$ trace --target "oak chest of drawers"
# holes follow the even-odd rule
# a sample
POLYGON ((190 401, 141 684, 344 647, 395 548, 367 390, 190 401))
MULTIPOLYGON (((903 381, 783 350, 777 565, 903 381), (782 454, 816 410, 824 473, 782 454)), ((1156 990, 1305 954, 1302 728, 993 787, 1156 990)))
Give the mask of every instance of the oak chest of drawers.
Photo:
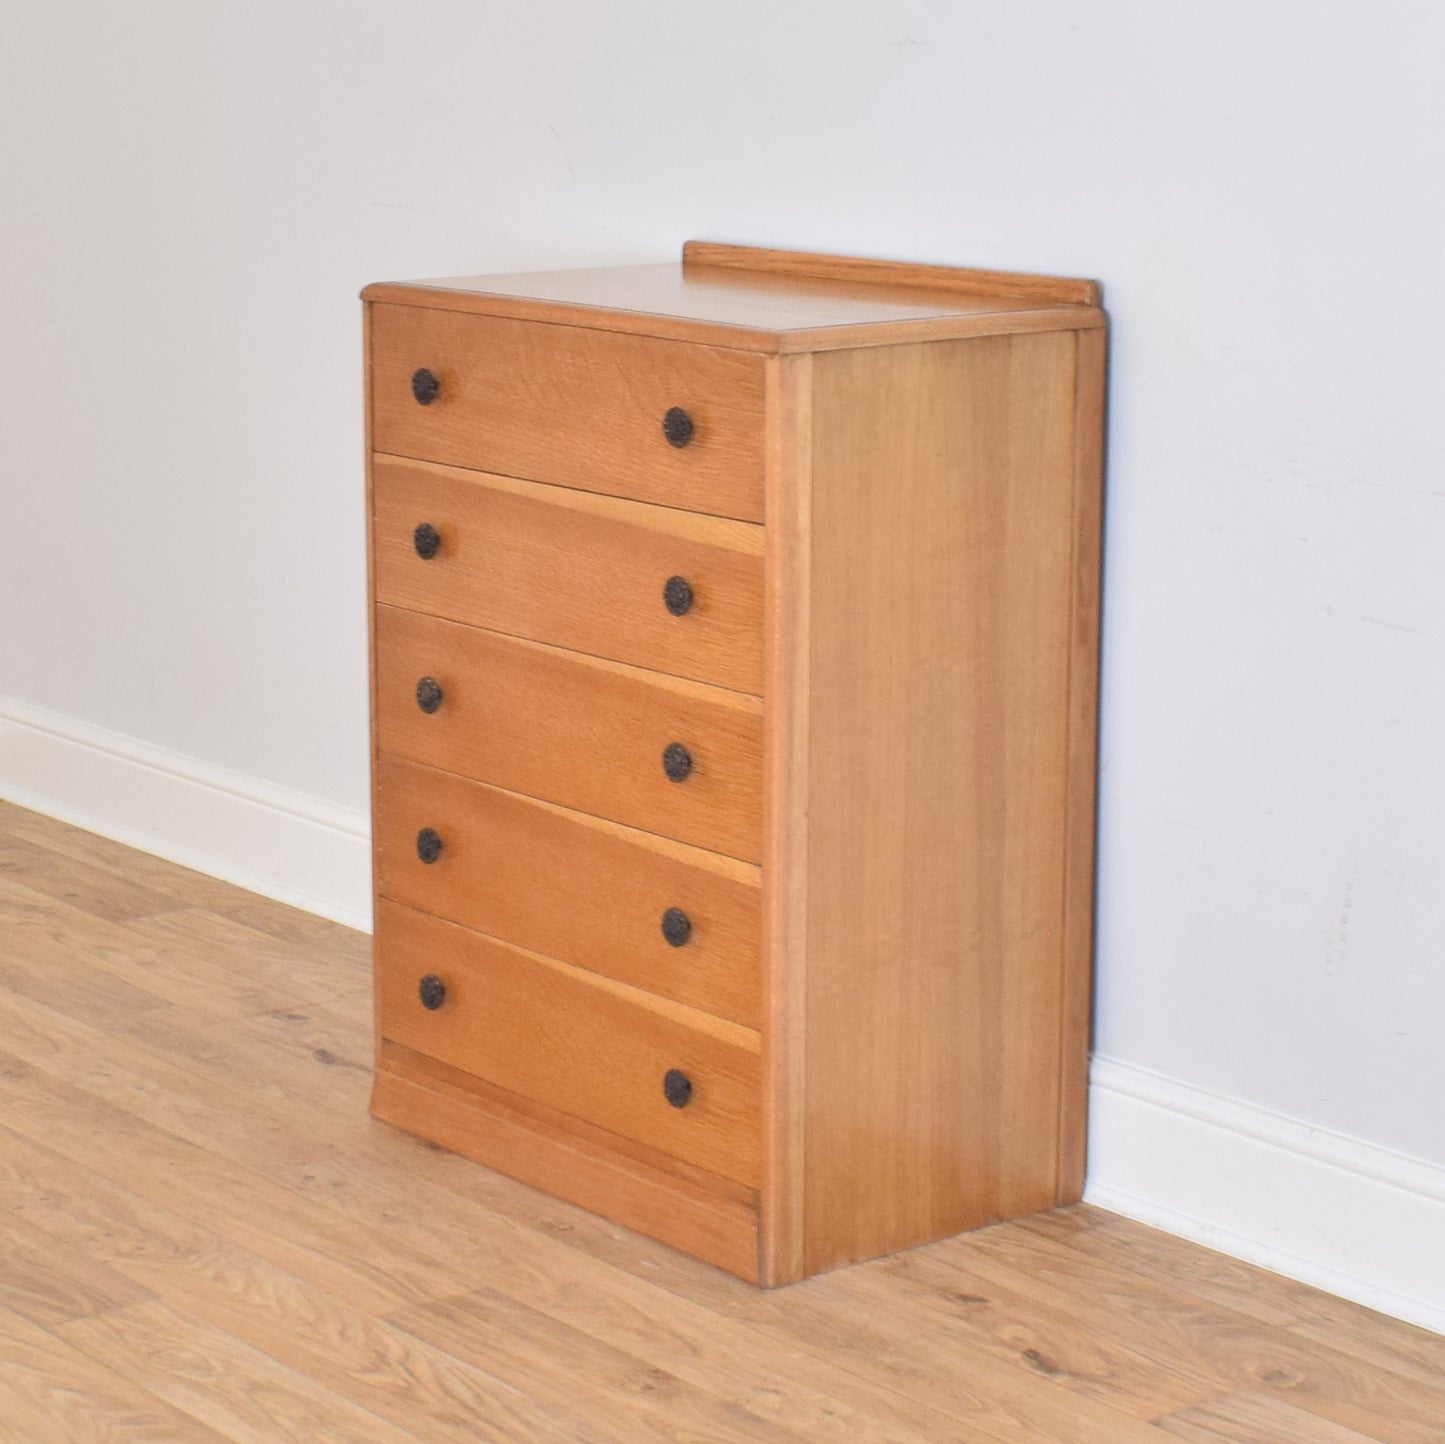
POLYGON ((688 243, 679 265, 382 285, 366 290, 378 1048, 374 1114, 765 1285, 1077 1199, 1082 1188, 1091 934, 1104 318, 1091 282, 688 243))

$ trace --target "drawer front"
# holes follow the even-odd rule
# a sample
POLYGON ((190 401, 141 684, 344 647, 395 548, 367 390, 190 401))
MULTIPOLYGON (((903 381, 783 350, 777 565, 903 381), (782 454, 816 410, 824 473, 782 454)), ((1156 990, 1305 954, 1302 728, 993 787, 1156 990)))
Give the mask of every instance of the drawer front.
POLYGON ((764 428, 764 360, 754 353, 558 325, 378 303, 370 311, 372 428, 375 450, 753 521, 763 520, 764 428), (692 432, 684 445, 672 445, 664 431, 664 419, 674 407, 687 412, 692 432), (422 405, 413 384, 418 370, 435 378, 435 398, 422 405))
POLYGON ((582 492, 426 464, 376 458, 373 473, 375 592, 382 602, 750 693, 761 692, 763 540, 761 527, 582 492))
POLYGON ((753 697, 548 647, 379 604, 376 610, 376 708, 379 750, 750 862, 759 862, 761 846, 761 703, 753 697), (679 774, 679 751, 691 760, 684 777, 673 781, 665 768, 665 752, 679 774), (436 686, 421 687, 432 710, 421 709, 418 688, 424 678, 436 686))
POLYGON ((575 970, 385 900, 376 909, 379 1020, 382 1036, 494 1084, 748 1186, 758 1186, 760 1171, 760 1070, 755 1034, 666 1003, 651 1008, 640 993, 594 982, 575 970), (684 1107, 672 1106, 664 1089, 669 1073, 681 1074, 689 1086, 684 1107))
POLYGON ((760 1021, 760 893, 758 868, 384 754, 378 760, 376 822, 377 888, 383 896, 528 949, 639 987, 755 1029, 760 1021))

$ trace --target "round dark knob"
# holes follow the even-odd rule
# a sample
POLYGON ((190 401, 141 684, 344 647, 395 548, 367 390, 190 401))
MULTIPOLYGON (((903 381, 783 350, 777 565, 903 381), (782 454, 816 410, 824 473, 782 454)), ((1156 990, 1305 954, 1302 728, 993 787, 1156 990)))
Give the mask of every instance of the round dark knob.
POLYGON ((686 447, 694 436, 694 424, 689 414, 680 407, 671 407, 665 414, 662 425, 663 432, 669 444, 676 448, 686 447))
POLYGON ((689 941, 692 927, 689 917, 683 910, 675 907, 669 907, 662 916, 661 925, 663 935, 668 944, 675 948, 681 947, 689 941))
POLYGON ((440 393, 440 383, 435 374, 427 368, 420 368, 414 372, 411 380, 412 394, 419 405, 429 405, 436 400, 440 393))
POLYGON ((424 864, 432 864, 440 857, 443 850, 443 841, 439 834, 431 828, 423 828, 417 833, 416 844, 418 857, 424 864))
POLYGON ((666 1072, 663 1082, 663 1091, 668 1103, 675 1108, 684 1108, 688 1103, 692 1095, 692 1084, 686 1074, 676 1069, 671 1069, 666 1072))
POLYGON ((672 782, 682 782, 688 777, 692 769, 693 763, 690 753, 682 744, 674 742, 665 747, 662 755, 663 767, 666 775, 672 782))
POLYGON ((421 559, 429 560, 437 556, 441 543, 441 535, 431 524, 423 522, 414 528, 413 539, 416 552, 421 559))
POLYGON ((440 1009, 445 1002, 447 989, 443 981, 439 976, 428 974, 419 981, 418 994, 423 1007, 432 1011, 440 1009))
POLYGON ((439 707, 443 699, 443 690, 437 681, 430 677, 423 677, 417 682, 415 692, 417 704, 422 711, 429 714, 434 713, 439 707))
POLYGON ((680 617, 689 611, 694 601, 694 594, 688 580, 675 574, 666 581, 663 592, 665 606, 672 615, 680 617))

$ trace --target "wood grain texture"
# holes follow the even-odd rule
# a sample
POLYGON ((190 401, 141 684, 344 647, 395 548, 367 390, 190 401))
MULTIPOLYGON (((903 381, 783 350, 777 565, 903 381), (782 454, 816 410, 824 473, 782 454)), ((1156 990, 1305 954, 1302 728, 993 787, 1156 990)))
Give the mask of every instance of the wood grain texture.
POLYGON ((151 1444, 162 1439, 169 1444, 223 1444, 227 1437, 204 1426, 198 1419, 173 1408, 84 1355, 59 1338, 13 1314, 0 1309, 0 1426, 16 1444, 151 1444))
POLYGON ((56 1332, 74 1349, 240 1444, 406 1444, 417 1436, 385 1420, 228 1333, 164 1303, 156 1302, 127 1308, 65 1326, 56 1332))
POLYGON ((1193 1406, 1213 1390, 1209 1379, 1186 1367, 1163 1372, 1111 1336, 1078 1329, 1064 1313, 1039 1307, 1024 1286, 992 1273, 973 1271, 969 1251, 940 1251, 916 1250, 898 1254, 870 1276, 861 1293, 876 1302, 878 1313, 895 1317, 903 1327, 929 1329, 941 1349, 965 1347, 975 1356, 1005 1368, 1019 1359, 1056 1382, 1059 1393, 1077 1400, 1082 1408, 1087 1400, 1147 1423, 1167 1412, 1193 1406))
POLYGON ((1014 1288, 1029 1299, 1032 1308, 1054 1315, 1067 1308, 1076 1328, 1086 1334, 1105 1330, 1117 1344, 1170 1375, 1193 1378, 1210 1400, 1230 1394, 1265 1392, 1318 1419, 1378 1437, 1385 1444, 1435 1444, 1445 1412, 1445 1375, 1427 1381, 1366 1366, 1344 1349, 1301 1339, 1290 1330, 1247 1321, 1236 1312, 1205 1306, 1170 1277, 1099 1266, 1025 1228, 1005 1234, 987 1229, 972 1239, 951 1240, 939 1247, 938 1257, 965 1270, 973 1288, 984 1282, 1014 1288), (1086 1278, 1093 1291, 1085 1298, 1076 1292, 1086 1278))
POLYGON ((809 792, 809 633, 811 609, 811 473, 813 357, 779 358, 769 363, 766 623, 768 711, 764 737, 765 860, 763 870, 766 1006, 764 1025, 762 1268, 764 1282, 776 1286, 804 1277, 805 1159, 805 1009, 807 970, 807 853, 809 792))
POLYGON ((1074 480, 1072 504, 1071 606, 1069 654, 1067 767, 1060 1021, 1059 1167, 1055 1203, 1065 1205, 1080 1201, 1085 1181, 1087 1151, 1088 1074, 1091 1045, 1100 630, 1104 455, 1106 331, 1076 332, 1074 372, 1074 480))
MULTIPOLYGON (((152 957, 166 977, 162 1009, 130 1012, 103 1029, 71 1018, 0 983, 9 1039, 29 1061, 0 1046, 0 1234, 27 1266, 27 1311, 52 1318, 109 1301, 116 1306, 46 1327, 0 1306, 0 1436, 18 1443, 478 1439, 623 1443, 672 1431, 673 1438, 751 1430, 757 1438, 928 1444, 1438 1444, 1445 1412, 1439 1337, 1087 1206, 1011 1223, 810 1281, 764 1292, 563 1199, 607 1195, 587 1171, 602 1166, 583 1138, 555 1135, 517 1147, 538 1165, 537 1189, 363 1117, 370 1052, 363 939, 64 826, 0 807, 0 825, 39 852, 54 849, 176 898, 169 914, 114 922, 17 883, 0 890, 0 934, 8 957, 50 971, 58 995, 113 967, 135 977, 152 957), (272 996, 292 957, 308 991, 330 978, 334 1003, 272 996), (255 1118, 279 1116, 292 1134, 325 1147, 269 1149, 255 1118), (564 1398, 558 1370, 565 1359, 582 1382, 564 1398)), ((673 1225, 682 1247, 742 1272, 757 1258, 744 1193, 706 1193, 688 1170, 643 1191, 644 1169, 620 1154, 604 1155, 650 1233, 673 1225)), ((441 1121, 447 1146, 484 1125, 473 1108, 451 1111, 443 1084, 413 1089, 412 1123, 441 1121)))
POLYGON ((175 900, 145 885, 119 877, 84 860, 49 851, 38 852, 0 834, 0 879, 29 888, 110 921, 124 921, 171 910, 175 900))
POLYGON ((751 1186, 758 1185, 759 1064, 757 1034, 739 1027, 383 900, 377 914, 377 948, 386 963, 378 975, 383 1036, 506 1089, 751 1186), (693 1083, 687 1107, 672 1107, 663 1095, 664 1074, 679 1068, 693 1083), (446 986, 445 1003, 434 1012, 421 1007, 416 990, 423 974, 437 975, 446 986))
POLYGON ((1095 281, 1030 274, 804 252, 694 240, 683 245, 684 271, 718 267, 790 277, 806 277, 900 288, 934 289, 974 296, 1003 297, 1094 306, 1100 303, 1100 287, 1095 281))
POLYGON ((1097 283, 1032 275, 816 255, 695 241, 685 244, 682 264, 659 264, 492 276, 470 276, 368 286, 362 293, 367 302, 458 312, 699 344, 748 352, 795 354, 858 346, 891 345, 900 340, 949 339, 1041 329, 1062 330, 1101 325, 1097 283))
POLYGON ((619 1139, 574 1126, 566 1115, 521 1106, 526 1100, 503 1096, 465 1075, 428 1067, 424 1058, 390 1044, 382 1049, 371 1106, 375 1117, 587 1209, 751 1281, 757 1277, 758 1243, 756 1199, 732 1194, 707 1179, 638 1156, 619 1144, 619 1139))
POLYGON ((762 361, 743 352, 442 310, 373 303, 371 312, 372 442, 378 451, 753 521, 762 516, 762 361), (674 405, 686 409, 696 428, 688 446, 670 446, 662 431, 663 416, 674 405), (424 366, 440 380, 440 396, 429 405, 418 405, 410 389, 413 373, 424 366))
MULTIPOLYGON (((396 1246, 362 1220, 341 1228, 316 1201, 283 1188, 264 1173, 239 1167, 223 1155, 169 1138, 153 1124, 35 1071, 7 1079, 5 1093, 14 1126, 0 1130, 0 1174, 7 1173, 6 1192, 21 1197, 17 1207, 28 1221, 144 1284, 132 1261, 170 1261, 182 1268, 227 1247, 363 1312, 380 1312, 450 1292, 452 1278, 443 1263, 415 1250, 396 1246)), ((365 1088, 351 1090, 361 1100, 364 1112, 365 1088)))
POLYGON ((560 488, 380 456, 374 460, 377 597, 383 603, 755 694, 762 690, 763 535, 758 526, 560 488), (691 586, 692 603, 683 616, 672 615, 662 600, 665 583, 675 574, 691 586), (422 521, 434 526, 441 538, 440 550, 428 560, 417 554, 413 533, 422 521))
POLYGON ((394 1042, 384 1044, 377 1062, 379 1069, 432 1088, 480 1100, 486 1107, 536 1129, 539 1134, 581 1145, 627 1164, 640 1164, 645 1169, 694 1186, 716 1198, 742 1204, 751 1212, 756 1212, 757 1189, 697 1166, 646 1141, 622 1135, 518 1093, 496 1086, 475 1075, 394 1042))
POLYGON ((1262 1444, 1378 1444, 1378 1437, 1330 1423, 1274 1397, 1237 1393, 1159 1419, 1158 1426, 1166 1435, 1198 1444, 1237 1444, 1241 1441, 1258 1441, 1262 1444))
MULTIPOLYGON (((374 823, 378 806, 378 763, 380 752, 377 634, 377 568, 374 397, 375 389, 374 372, 373 321, 374 307, 368 302, 363 305, 363 387, 364 463, 367 588, 366 605, 367 617, 369 788, 370 813, 374 823)), ((378 1050, 381 1043, 379 1001, 373 997, 373 1046, 378 1050)), ((378 877, 373 850, 372 889, 373 919, 379 898, 378 877)))
POLYGON ((1248 1317, 1256 1326, 1277 1327, 1323 1346, 1343 1350, 1390 1373, 1430 1384, 1445 1378, 1445 1337, 1279 1275, 1269 1275, 1269 1287, 1262 1287, 1258 1267, 1098 1209, 1075 1208, 1036 1216, 1025 1221, 1027 1235, 1038 1235, 1081 1256, 1098 1270, 1120 1270, 1149 1279, 1169 1278, 1177 1290, 1222 1309, 1248 1317))
POLYGON ((381 750, 752 863, 761 856, 762 705, 752 697, 384 606, 377 607, 377 733, 381 750), (663 770, 662 753, 672 742, 686 746, 694 766, 684 781, 673 782, 663 770), (430 715, 418 709, 416 682, 426 675, 443 687, 442 705, 430 715))
POLYGON ((6 1218, 0 1229, 0 1310, 46 1327, 147 1301, 152 1295, 104 1264, 67 1254, 42 1232, 20 1219, 6 1218))
POLYGON ((1060 333, 831 354, 814 358, 806 1039, 806 1264, 809 1272, 1052 1205, 1057 1187, 1067 697, 1070 647, 1074 400, 1071 336, 1060 333))
MULTIPOLYGON (((587 1247, 570 1247, 563 1241, 576 1233, 560 1217, 513 1208, 480 1190, 440 1187, 436 1179, 418 1180, 408 1207, 383 1172, 352 1163, 308 1171, 308 1186, 351 1217, 381 1218, 408 1242, 424 1232, 466 1269, 484 1273, 493 1292, 501 1290, 556 1320, 628 1353, 649 1378, 657 1370, 706 1390, 727 1404, 735 1417, 753 1417, 810 1439, 883 1441, 894 1444, 953 1438, 961 1431, 951 1418, 881 1384, 867 1382, 789 1340, 764 1350, 730 1280, 713 1278, 722 1287, 706 1302, 673 1289, 668 1261, 688 1262, 658 1249, 635 1259, 636 1272, 610 1264, 587 1247)), ((585 1215, 576 1215, 604 1242, 621 1243, 620 1256, 628 1254, 626 1237, 585 1215)), ((487 1180, 546 1209, 559 1206, 494 1174, 487 1180)))
POLYGON ((786 1444, 802 1444, 803 1438, 770 1419, 730 1404, 662 1367, 643 1365, 630 1353, 497 1290, 488 1288, 462 1297, 399 1312, 391 1320, 424 1340, 447 1348, 479 1368, 501 1368, 531 1395, 571 1406, 591 1425, 610 1435, 668 1444, 681 1440, 707 1440, 711 1444, 751 1444, 763 1437, 786 1444))
POLYGON ((378 769, 413 762, 395 821, 376 793, 380 889, 421 911, 761 1031, 761 1276, 769 1284, 1079 1197, 1084 1167, 1091 949, 1104 324, 1095 282, 689 242, 681 264, 368 288, 374 366, 373 441, 386 451, 386 427, 412 428, 393 455, 374 455, 378 769), (636 930, 638 884, 575 849, 630 829, 761 867, 759 975, 726 964, 687 975, 636 930), (604 354, 629 368, 630 403, 677 378, 745 399, 736 416, 762 485, 745 512, 725 485, 651 505, 652 451, 629 421, 582 478, 572 413, 617 428, 616 377, 598 375, 604 354), (716 631, 675 626, 654 596, 686 546, 716 631), (416 810, 445 800, 456 845, 430 868, 415 860, 416 810), (442 401, 418 408, 409 373, 425 348, 461 359, 442 377, 442 401), (705 761, 681 789, 663 780, 658 762, 668 739, 705 761), (584 876, 578 909, 557 908, 538 868, 584 876), (413 708, 416 676, 438 676, 447 698, 434 718, 413 708), (424 513, 445 539, 436 559, 417 558, 411 532, 424 513), (457 469, 456 444, 473 465, 525 472, 527 479, 457 469), (619 457, 648 479, 621 486, 609 470, 619 457), (527 432, 504 466, 483 458, 527 432), (473 383, 500 364, 509 371, 495 389, 473 383))
MULTIPOLYGON (((45 1004, 72 1020, 99 1022, 148 1012, 165 1005, 164 990, 171 980, 163 971, 153 980, 143 963, 133 969, 100 967, 81 972, 57 971, 56 965, 77 956, 70 943, 77 935, 88 938, 86 923, 100 920, 63 902, 52 908, 41 896, 20 885, 0 881, 0 901, 10 918, 8 947, 0 951, 0 984, 14 994, 45 1004), (54 918, 58 912, 68 925, 55 926, 54 918)), ((116 938, 126 935, 119 927, 112 925, 98 929, 116 938)), ((82 950, 81 956, 95 956, 82 950)))
POLYGON ((760 1026, 760 881, 757 867, 383 754, 380 763, 375 833, 378 890, 381 896, 756 1029, 760 1026), (683 909, 692 927, 684 946, 670 946, 662 932, 661 917, 670 907, 683 909), (443 840, 442 855, 429 865, 420 860, 415 839, 423 827, 433 828, 443 840))
POLYGON ((1102 311, 1082 306, 1055 306, 1034 302, 1021 303, 1024 309, 995 309, 1006 305, 996 298, 989 298, 978 313, 922 319, 917 321, 841 326, 786 333, 779 338, 776 351, 785 355, 805 353, 820 354, 837 350, 892 346, 897 344, 1095 329, 1104 325, 1102 311))

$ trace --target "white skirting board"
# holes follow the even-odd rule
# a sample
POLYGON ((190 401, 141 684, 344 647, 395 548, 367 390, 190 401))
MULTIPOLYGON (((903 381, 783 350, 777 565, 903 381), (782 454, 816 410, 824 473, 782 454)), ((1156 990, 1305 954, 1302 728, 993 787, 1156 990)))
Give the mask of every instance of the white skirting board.
POLYGON ((264 895, 363 930, 371 927, 369 823, 366 815, 9 699, 0 698, 0 797, 264 895))
POLYGON ((1111 1059, 1095 1058, 1091 1074, 1089 1167, 1086 1201, 1439 1332, 1445 1332, 1445 1167, 1332 1132, 1111 1059))
MULTIPOLYGON (((1089 1202, 1445 1333, 1445 1168, 1346 1138, 1120 1061, 1096 1058, 1091 1079, 1089 1202)), ((19 703, 0 698, 0 797, 359 929, 370 928, 369 825, 365 815, 19 703)))

